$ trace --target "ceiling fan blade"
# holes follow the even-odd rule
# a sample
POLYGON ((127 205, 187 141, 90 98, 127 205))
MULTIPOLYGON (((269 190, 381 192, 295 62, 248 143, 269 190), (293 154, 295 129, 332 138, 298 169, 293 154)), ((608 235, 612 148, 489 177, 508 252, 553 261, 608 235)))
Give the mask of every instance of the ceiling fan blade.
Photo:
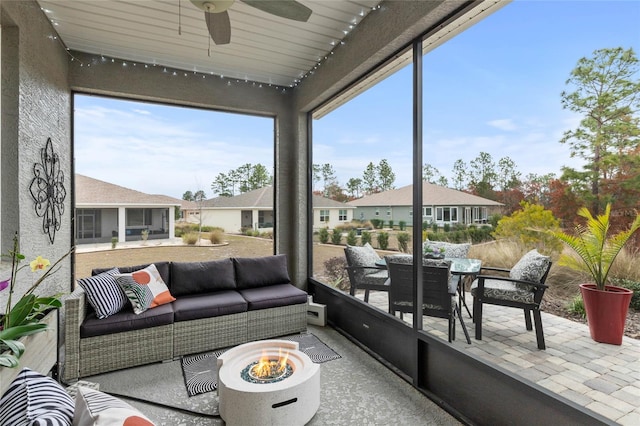
POLYGON ((205 20, 210 35, 216 45, 229 44, 230 42, 231 29, 229 16, 227 11, 216 13, 209 13, 205 11, 205 20))
POLYGON ((307 21, 312 13, 311 9, 294 0, 241 0, 245 3, 251 6, 268 13, 285 18, 303 22, 307 21))

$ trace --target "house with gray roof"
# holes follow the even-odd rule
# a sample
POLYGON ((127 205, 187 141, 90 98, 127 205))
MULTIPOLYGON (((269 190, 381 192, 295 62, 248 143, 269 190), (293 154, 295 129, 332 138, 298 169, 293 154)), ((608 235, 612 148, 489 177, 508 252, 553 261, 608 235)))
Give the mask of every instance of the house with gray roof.
MULTIPOLYGON (((184 212, 182 216, 193 222, 201 213, 203 225, 220 227, 226 232, 234 233, 249 229, 268 231, 273 228, 274 218, 273 205, 274 195, 272 186, 267 186, 262 188, 231 197, 218 197, 200 202, 202 206, 197 206, 195 213, 192 208, 184 212)), ((338 225, 349 222, 353 219, 354 206, 349 203, 343 203, 319 196, 313 194, 313 226, 314 230, 326 227, 333 228, 338 225)))
MULTIPOLYGON (((423 201, 422 216, 422 221, 430 224, 435 223, 439 226, 459 224, 469 225, 487 223, 490 215, 500 212, 503 204, 498 202, 456 190, 429 183, 423 181, 422 192, 423 201)), ((396 225, 401 221, 412 224, 413 216, 412 206, 413 190, 413 184, 399 188, 369 195, 349 202, 356 207, 355 218, 363 220, 379 219, 385 222, 393 221, 396 225)))
POLYGON ((111 242, 113 237, 117 237, 120 242, 141 240, 142 230, 148 231, 148 239, 159 239, 174 238, 175 208, 181 206, 183 201, 166 195, 152 195, 106 182, 76 173, 75 178, 76 244, 111 242))

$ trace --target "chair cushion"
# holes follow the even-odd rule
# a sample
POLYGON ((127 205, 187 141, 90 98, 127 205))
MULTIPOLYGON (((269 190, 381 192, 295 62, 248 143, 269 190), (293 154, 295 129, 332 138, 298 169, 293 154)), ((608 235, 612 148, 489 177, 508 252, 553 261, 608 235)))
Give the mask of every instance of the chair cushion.
POLYGON ((37 372, 24 368, 11 383, 0 400, 0 426, 41 426, 50 425, 55 426, 72 425, 74 410, 74 404, 72 399, 56 381, 37 372))
POLYGON ((117 283, 114 275, 121 273, 118 268, 113 268, 90 277, 80 279, 76 282, 85 290, 87 300, 95 312, 97 317, 101 319, 106 318, 118 312, 128 304, 128 299, 124 292, 117 283))
POLYGON ((231 290, 224 290, 213 293, 188 296, 183 296, 177 299, 173 304, 176 322, 194 320, 204 318, 208 318, 238 313, 247 311, 247 303, 238 292, 231 290))
POLYGON ((166 304, 139 314, 135 314, 130 306, 124 308, 121 312, 104 319, 99 319, 92 313, 87 316, 80 327, 80 337, 84 338, 142 329, 165 325, 172 324, 174 320, 174 312, 172 304, 166 304))
MULTIPOLYGON (((490 298, 530 304, 534 304, 534 292, 529 289, 524 289, 517 285, 511 281, 496 280, 490 279, 485 279, 484 284, 484 296, 490 298)), ((471 293, 473 297, 476 297, 477 293, 478 280, 475 280, 471 287, 471 293)))
MULTIPOLYGON (((510 278, 538 283, 540 283, 551 261, 550 257, 538 253, 537 250, 533 249, 524 255, 512 268, 509 274, 510 278)), ((531 287, 521 283, 516 283, 516 285, 524 290, 531 290, 531 287)))
POLYGON ((308 303, 308 294, 304 291, 290 284, 282 284, 267 287, 239 290, 239 292, 248 303, 248 309, 251 310, 265 309, 296 304, 308 303))
POLYGON ((466 243, 458 244, 438 241, 434 241, 426 240, 423 244, 423 251, 424 253, 444 250, 444 256, 452 258, 467 258, 471 245, 472 244, 466 243))
POLYGON ((263 257, 249 258, 233 258, 236 277, 236 284, 238 289, 243 289, 290 283, 290 278, 288 272, 286 254, 276 255, 263 257))
POLYGON ((172 262, 171 267, 171 292, 174 296, 179 297, 185 295, 190 295, 208 293, 216 291, 234 289, 236 289, 234 264, 230 257, 226 259, 203 262, 172 262))
POLYGON ((375 267, 375 262, 381 259, 380 257, 369 243, 367 243, 363 246, 351 246, 347 245, 345 249, 349 266, 358 266, 375 267))
POLYGON ((85 387, 80 386, 76 395, 76 403, 74 417, 74 425, 90 426, 112 426, 117 425, 130 426, 153 426, 154 424, 147 417, 127 403, 117 398, 102 392, 85 387))

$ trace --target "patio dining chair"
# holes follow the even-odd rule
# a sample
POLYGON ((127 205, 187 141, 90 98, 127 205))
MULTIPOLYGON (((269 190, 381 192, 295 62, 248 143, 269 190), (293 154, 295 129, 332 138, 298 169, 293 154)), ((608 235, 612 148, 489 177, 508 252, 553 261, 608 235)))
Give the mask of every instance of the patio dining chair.
MULTIPOLYGON (((457 280, 451 280, 450 267, 450 261, 433 259, 423 259, 423 302, 422 306, 423 315, 448 319, 448 342, 455 340, 455 317, 458 313, 468 344, 470 340, 464 323, 460 317, 456 300, 457 280)), ((411 256, 401 255, 385 256, 390 278, 389 301, 390 313, 395 314, 399 311, 401 320, 404 313, 413 313, 413 260, 411 256)))
POLYGON ((538 348, 542 350, 546 349, 541 316, 540 307, 546 287, 545 282, 552 264, 550 257, 542 255, 534 249, 527 253, 510 269, 487 267, 483 266, 480 274, 471 286, 471 293, 473 297, 473 320, 475 324, 475 339, 482 340, 483 305, 490 304, 523 309, 524 313, 526 329, 531 332, 532 328, 531 314, 534 321, 538 348), (508 273, 508 276, 499 276, 495 273, 508 273))
POLYGON ((350 295, 355 296, 356 290, 365 290, 364 301, 368 303, 370 290, 387 292, 389 288, 388 279, 388 273, 386 269, 375 264, 382 259, 368 242, 363 246, 353 246, 347 245, 344 250, 347 263, 347 270, 350 282, 350 295))

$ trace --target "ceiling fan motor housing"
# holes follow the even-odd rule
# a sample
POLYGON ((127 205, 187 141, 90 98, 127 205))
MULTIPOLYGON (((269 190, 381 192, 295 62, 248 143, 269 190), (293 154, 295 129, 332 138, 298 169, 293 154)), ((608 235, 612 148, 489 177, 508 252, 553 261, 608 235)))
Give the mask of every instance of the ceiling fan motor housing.
POLYGON ((227 10, 233 4, 235 0, 191 0, 192 3, 197 7, 209 13, 221 13, 227 10))

